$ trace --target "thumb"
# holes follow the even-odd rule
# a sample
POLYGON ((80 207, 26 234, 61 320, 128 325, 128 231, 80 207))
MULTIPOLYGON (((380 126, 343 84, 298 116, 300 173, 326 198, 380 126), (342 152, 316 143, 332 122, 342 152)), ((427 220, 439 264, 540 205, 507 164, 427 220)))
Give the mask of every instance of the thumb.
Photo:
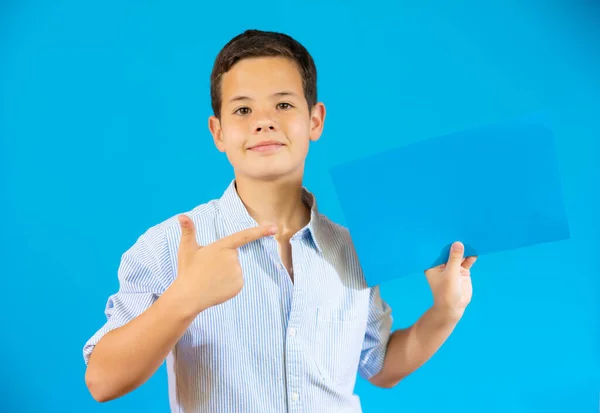
POLYGON ((461 265, 463 261, 464 247, 461 242, 454 242, 451 247, 448 261, 447 266, 455 266, 457 267, 461 265))
POLYGON ((180 250, 187 251, 192 251, 200 247, 199 246, 196 241, 196 234, 195 227, 193 222, 190 218, 185 215, 179 215, 178 218, 182 233, 180 241, 180 250))

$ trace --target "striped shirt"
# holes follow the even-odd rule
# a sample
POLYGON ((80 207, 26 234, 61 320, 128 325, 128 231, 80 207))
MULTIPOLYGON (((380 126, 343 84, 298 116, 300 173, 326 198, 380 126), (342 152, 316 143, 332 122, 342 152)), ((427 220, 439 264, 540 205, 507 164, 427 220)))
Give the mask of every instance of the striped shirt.
MULTIPOLYGON (((348 230, 319 213, 314 196, 303 187, 303 200, 311 210, 311 221, 290 239, 294 269, 293 281, 282 263, 275 237, 265 237, 239 248, 239 258, 244 277, 244 288, 234 298, 204 311, 196 317, 167 358, 169 400, 172 412, 227 413, 231 412, 262 413, 266 412, 315 413, 321 412, 358 413, 362 411, 359 398, 354 392, 357 373, 368 380, 382 368, 392 323, 391 310, 380 296, 378 287, 367 287, 348 230)), ((107 321, 84 345, 83 354, 86 364, 96 344, 109 331, 125 324, 147 309, 175 279, 177 270, 177 253, 181 232, 177 217, 174 216, 148 229, 123 255, 118 271, 120 289, 108 298, 105 310, 107 321)), ((206 245, 226 236, 256 225, 238 195, 233 180, 221 197, 196 207, 187 213, 196 226, 198 245, 206 245)))

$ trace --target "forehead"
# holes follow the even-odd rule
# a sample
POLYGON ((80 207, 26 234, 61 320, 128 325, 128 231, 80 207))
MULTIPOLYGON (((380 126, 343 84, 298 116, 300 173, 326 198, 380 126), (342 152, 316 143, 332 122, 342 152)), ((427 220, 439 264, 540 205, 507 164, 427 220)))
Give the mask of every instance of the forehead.
POLYGON ((281 57, 261 57, 259 58, 248 58, 238 61, 222 78, 222 93, 223 101, 226 102, 229 97, 241 94, 251 96, 269 95, 275 93, 285 90, 297 93, 299 95, 303 95, 302 78, 297 65, 293 60, 281 57))

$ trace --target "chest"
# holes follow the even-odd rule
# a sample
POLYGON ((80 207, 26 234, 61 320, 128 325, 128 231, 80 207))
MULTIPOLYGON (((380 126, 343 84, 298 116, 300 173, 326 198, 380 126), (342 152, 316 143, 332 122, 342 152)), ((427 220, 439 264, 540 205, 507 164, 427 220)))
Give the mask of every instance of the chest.
POLYGON ((357 266, 343 252, 330 249, 323 253, 309 243, 293 240, 282 246, 273 238, 268 238, 240 250, 239 258, 244 278, 244 287, 236 297, 222 304, 206 310, 196 318, 178 345, 179 357, 183 365, 202 365, 202 370, 211 367, 219 370, 223 365, 240 366, 261 376, 269 377, 275 370, 283 377, 287 368, 302 369, 306 375, 318 381, 324 377, 335 380, 353 376, 345 368, 355 369, 363 342, 369 309, 369 291, 357 266), (294 282, 291 282, 287 266, 293 263, 294 282), (330 366, 335 366, 340 370, 330 371, 330 366), (331 362, 332 353, 338 358, 331 362))

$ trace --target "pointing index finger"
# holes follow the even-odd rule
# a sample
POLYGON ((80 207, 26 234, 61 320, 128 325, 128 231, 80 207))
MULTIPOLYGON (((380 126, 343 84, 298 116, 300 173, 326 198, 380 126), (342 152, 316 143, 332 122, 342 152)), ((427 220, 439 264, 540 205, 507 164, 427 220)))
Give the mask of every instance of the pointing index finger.
POLYGON ((224 248, 235 249, 266 236, 274 235, 276 232, 276 226, 258 226, 241 231, 233 234, 219 241, 219 242, 224 248))

